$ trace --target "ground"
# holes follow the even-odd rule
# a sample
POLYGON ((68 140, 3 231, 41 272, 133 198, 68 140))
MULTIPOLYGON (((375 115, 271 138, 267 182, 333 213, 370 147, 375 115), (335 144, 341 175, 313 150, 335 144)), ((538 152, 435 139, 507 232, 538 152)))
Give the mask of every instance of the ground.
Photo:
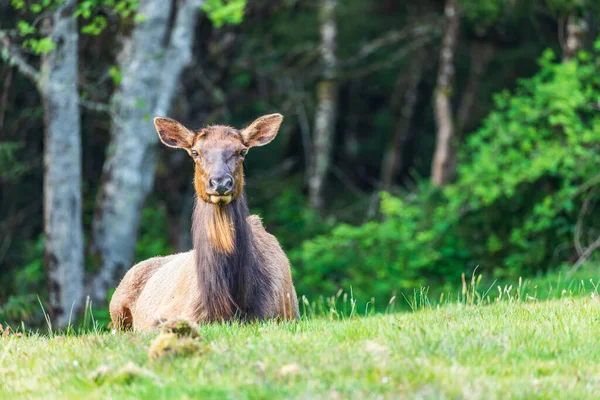
POLYGON ((597 398, 600 390, 600 303, 596 296, 545 301, 505 300, 496 303, 476 305, 461 303, 422 308, 413 312, 333 319, 312 317, 293 324, 216 325, 200 327, 200 336, 192 355, 151 357, 148 350, 156 336, 131 333, 97 333, 81 335, 31 335, 0 338, 0 392, 4 398, 144 398, 224 398, 308 398, 312 399, 373 398, 473 399, 516 398, 597 398))

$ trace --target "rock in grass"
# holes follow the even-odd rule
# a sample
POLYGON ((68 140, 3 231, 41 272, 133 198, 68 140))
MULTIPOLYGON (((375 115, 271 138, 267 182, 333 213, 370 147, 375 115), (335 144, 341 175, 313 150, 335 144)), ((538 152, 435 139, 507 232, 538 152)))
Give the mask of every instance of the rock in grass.
POLYGON ((206 345, 196 338, 188 337, 181 337, 174 333, 160 333, 150 345, 148 352, 149 359, 155 359, 167 356, 176 357, 187 356, 204 353, 207 349, 206 345))
POLYGON ((160 332, 166 334, 171 333, 175 334, 179 337, 184 337, 199 338, 200 336, 198 332, 198 325, 190 321, 183 319, 174 319, 162 323, 159 327, 160 332))
POLYGON ((138 379, 142 378, 154 380, 159 380, 151 371, 142 368, 131 362, 129 362, 117 370, 106 365, 101 365, 89 375, 90 379, 99 385, 108 384, 129 384, 138 379))
POLYGON ((299 365, 295 363, 291 363, 293 364, 289 364, 282 366, 278 373, 279 378, 280 377, 288 377, 298 375, 301 371, 301 369, 299 365))
POLYGON ((375 355, 383 355, 388 353, 388 348, 375 341, 367 340, 365 343, 365 350, 369 353, 375 355))

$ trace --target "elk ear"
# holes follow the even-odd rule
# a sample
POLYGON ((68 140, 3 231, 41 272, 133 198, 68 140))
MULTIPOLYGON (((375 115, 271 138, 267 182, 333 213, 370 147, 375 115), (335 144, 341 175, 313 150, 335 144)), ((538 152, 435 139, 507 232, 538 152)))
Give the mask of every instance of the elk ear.
POLYGON ((154 118, 154 126, 158 133, 160 140, 167 146, 175 148, 189 148, 193 145, 193 141, 195 134, 177 121, 169 118, 159 117, 154 118))
POLYGON ((260 117, 253 122, 241 132, 245 145, 249 147, 260 146, 266 145, 276 137, 280 126, 283 120, 283 116, 280 114, 271 114, 260 117))

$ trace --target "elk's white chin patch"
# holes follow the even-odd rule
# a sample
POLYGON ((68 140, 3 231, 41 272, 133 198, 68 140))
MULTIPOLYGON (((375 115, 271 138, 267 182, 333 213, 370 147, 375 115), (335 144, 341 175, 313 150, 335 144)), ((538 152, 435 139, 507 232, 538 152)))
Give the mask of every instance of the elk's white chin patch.
POLYGON ((211 195, 210 197, 210 201, 214 204, 225 203, 223 204, 228 204, 231 202, 232 198, 232 195, 222 196, 211 195))

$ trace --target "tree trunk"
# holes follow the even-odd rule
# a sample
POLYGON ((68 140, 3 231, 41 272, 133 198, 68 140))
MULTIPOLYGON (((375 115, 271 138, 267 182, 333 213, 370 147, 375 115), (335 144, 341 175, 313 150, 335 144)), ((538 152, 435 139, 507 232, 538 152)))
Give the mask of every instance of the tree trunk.
POLYGON ((322 213, 324 206, 323 191, 330 164, 331 149, 334 136, 334 127, 336 118, 337 100, 337 86, 335 79, 337 62, 336 51, 336 43, 337 29, 335 16, 338 0, 323 0, 320 4, 321 36, 321 53, 324 69, 322 80, 318 83, 317 92, 317 108, 313 133, 312 172, 309 181, 309 198, 311 206, 322 213))
POLYGON ((389 146, 385 152, 382 164, 381 179, 381 189, 385 191, 389 191, 394 183, 398 169, 402 167, 406 143, 411 138, 411 132, 410 127, 418 97, 418 87, 423 75, 426 50, 422 48, 415 53, 410 60, 405 73, 401 74, 396 83, 396 88, 392 100, 392 104, 396 114, 395 134, 389 146))
POLYGON ((81 197, 81 151, 80 118, 78 104, 79 98, 77 89, 78 71, 78 33, 77 22, 73 15, 76 5, 76 0, 70 0, 63 3, 55 13, 45 23, 56 46, 54 50, 42 56, 41 77, 39 84, 43 104, 45 129, 44 174, 44 202, 45 258, 49 295, 50 314, 53 322, 57 327, 65 327, 73 314, 73 320, 82 309, 84 293, 84 260, 81 197))
POLYGON ((567 17, 566 28, 566 37, 563 49, 564 54, 563 59, 567 61, 574 59, 582 48, 585 37, 588 31, 588 25, 585 18, 574 16, 567 17))
MULTIPOLYGON (((192 62, 192 52, 195 36, 196 27, 199 16, 200 9, 206 0, 184 0, 178 7, 176 18, 170 36, 163 67, 157 103, 154 112, 156 116, 166 116, 170 111, 175 96, 178 92, 182 71, 192 62)), ((153 137, 157 140, 157 136, 153 130, 153 137)))
POLYGON ((455 130, 451 101, 452 95, 452 85, 454 73, 454 61, 460 25, 460 12, 457 0, 447 0, 445 10, 446 25, 440 55, 440 62, 435 96, 434 111, 437 128, 435 153, 433 159, 431 172, 433 185, 440 187, 444 186, 452 179, 451 162, 455 148, 454 140, 455 130))
POLYGON ((473 119, 475 109, 477 93, 478 93, 481 80, 489 64, 492 60, 495 53, 495 47, 493 43, 489 41, 476 41, 471 42, 470 47, 471 69, 468 80, 463 93, 461 97, 457 115, 455 139, 451 149, 450 158, 447 169, 447 175, 453 178, 456 174, 458 163, 458 149, 467 128, 473 119))
POLYGON ((125 45, 120 62, 123 79, 119 91, 113 96, 113 113, 112 140, 103 173, 102 186, 98 197, 93 225, 93 241, 91 252, 100 259, 99 271, 92 281, 92 293, 95 300, 105 302, 108 288, 117 283, 127 269, 132 265, 138 228, 143 204, 153 185, 156 163, 156 146, 158 139, 152 124, 152 118, 158 114, 165 116, 169 111, 170 106, 178 87, 179 78, 183 69, 191 60, 191 51, 199 10, 204 0, 187 0, 180 3, 167 47, 164 45, 169 23, 172 1, 154 0, 141 1, 139 13, 146 17, 144 21, 137 24, 125 45))

